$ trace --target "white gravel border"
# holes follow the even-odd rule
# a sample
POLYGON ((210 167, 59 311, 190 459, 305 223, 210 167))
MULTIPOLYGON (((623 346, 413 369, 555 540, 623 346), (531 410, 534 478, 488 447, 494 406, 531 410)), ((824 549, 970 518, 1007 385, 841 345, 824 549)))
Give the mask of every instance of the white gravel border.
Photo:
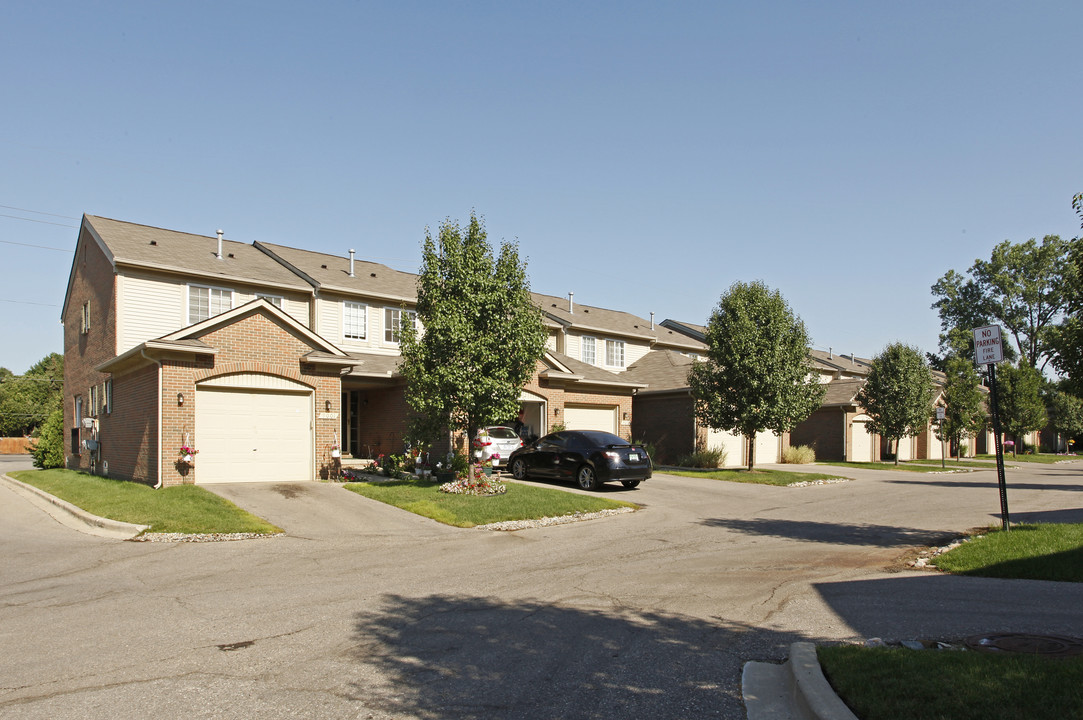
POLYGON ((473 529, 497 531, 512 531, 531 528, 552 526, 566 524, 626 513, 635 512, 636 508, 622 507, 623 508, 609 509, 587 513, 578 512, 562 516, 546 517, 530 520, 523 520, 507 521, 474 526, 473 529))

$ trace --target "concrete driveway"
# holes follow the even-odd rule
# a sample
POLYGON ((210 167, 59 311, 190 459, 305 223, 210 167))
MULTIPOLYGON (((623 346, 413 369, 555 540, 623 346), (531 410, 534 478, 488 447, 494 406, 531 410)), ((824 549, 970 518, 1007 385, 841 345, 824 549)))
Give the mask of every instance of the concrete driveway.
MULTIPOLYGON (((743 717, 740 670, 747 660, 781 661, 792 641, 957 637, 991 630, 1083 635, 1083 585, 1005 581, 894 571, 893 562, 906 548, 997 521, 999 502, 993 470, 963 475, 857 472, 854 483, 782 489, 658 475, 632 492, 610 487, 602 493, 642 503, 642 511, 594 521, 511 532, 453 529, 391 510, 333 485, 313 485, 301 495, 269 486, 233 486, 223 491, 291 533, 278 539, 200 544, 109 542, 40 521, 40 512, 0 489, 0 643, 0 715, 6 718, 116 718, 137 712, 167 717, 454 718, 743 717)), ((1083 464, 1009 470, 1009 498, 1018 519, 1083 519, 1083 464)))

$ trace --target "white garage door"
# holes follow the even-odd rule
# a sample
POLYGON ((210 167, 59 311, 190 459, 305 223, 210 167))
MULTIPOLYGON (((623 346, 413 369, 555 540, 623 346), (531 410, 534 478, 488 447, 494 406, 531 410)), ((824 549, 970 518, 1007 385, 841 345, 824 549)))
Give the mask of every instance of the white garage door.
POLYGON ((724 431, 708 430, 706 444, 708 449, 722 448, 727 453, 724 462, 724 467, 742 467, 745 463, 746 440, 743 435, 737 434, 730 431, 724 431))
POLYGON ((617 406, 609 406, 569 405, 565 407, 564 422, 568 430, 598 430, 617 434, 617 406))
POLYGON ((764 431, 756 435, 755 448, 755 455, 754 459, 756 464, 765 463, 778 463, 781 459, 781 437, 770 431, 764 431))
POLYGON ((866 419, 855 419, 851 426, 851 449, 849 461, 854 462, 867 462, 872 461, 873 455, 873 444, 874 436, 867 432, 866 419))
POLYGON ((312 393, 257 390, 236 388, 200 387, 196 394, 196 441, 199 452, 195 459, 197 483, 278 481, 289 482, 312 480, 314 476, 312 464, 313 446, 312 393))

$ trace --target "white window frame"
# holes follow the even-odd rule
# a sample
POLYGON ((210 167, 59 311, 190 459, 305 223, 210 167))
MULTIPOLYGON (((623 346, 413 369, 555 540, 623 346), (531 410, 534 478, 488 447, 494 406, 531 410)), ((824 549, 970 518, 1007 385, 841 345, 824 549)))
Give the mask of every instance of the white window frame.
POLYGON ((405 312, 416 329, 416 311, 412 310, 405 310, 399 307, 385 307, 383 316, 384 318, 384 343, 390 345, 399 345, 401 341, 402 314, 405 312))
POLYGON ((81 334, 88 334, 91 324, 91 301, 89 300, 83 304, 81 311, 81 334))
POLYGON ((233 306, 233 291, 227 288, 205 285, 189 284, 187 288, 187 312, 188 324, 192 325, 214 317, 219 314, 231 310, 233 306), (192 304, 193 290, 207 290, 207 316, 194 318, 192 304), (215 313, 215 305, 216 293, 218 309, 215 313), (222 307, 224 302, 226 306, 222 307))
POLYGON ((367 339, 367 318, 368 307, 366 304, 350 301, 343 301, 342 306, 342 335, 344 340, 363 340, 367 339), (350 309, 358 312, 358 321, 350 322, 349 315, 350 309), (353 334, 349 333, 353 330, 353 334))
POLYGON ((113 388, 112 379, 107 379, 104 384, 104 410, 106 414, 112 414, 113 394, 113 388))
POLYGON ((580 339, 580 360, 586 364, 593 365, 597 365, 597 339, 592 336, 582 336, 580 339), (586 350, 588 343, 590 348, 589 359, 586 350))
POLYGON ((261 293, 257 293, 256 298, 263 298, 280 310, 283 309, 284 301, 284 296, 261 293))
POLYGON ((608 367, 625 368, 625 345, 624 341, 606 339, 606 364, 608 367), (617 356, 619 350, 619 358, 617 356))

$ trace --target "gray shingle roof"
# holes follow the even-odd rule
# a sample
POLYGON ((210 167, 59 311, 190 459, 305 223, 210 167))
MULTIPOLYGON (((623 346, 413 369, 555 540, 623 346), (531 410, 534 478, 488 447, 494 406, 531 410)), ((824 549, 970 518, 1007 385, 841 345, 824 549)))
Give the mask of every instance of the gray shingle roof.
POLYGON ((256 242, 256 247, 272 254, 305 275, 321 289, 398 300, 411 304, 416 303, 418 278, 416 274, 396 270, 381 264, 358 259, 354 260, 354 277, 349 276, 350 261, 348 256, 340 256, 293 248, 275 244, 256 242))
POLYGON ((650 352, 627 369, 624 374, 632 379, 648 384, 645 392, 676 390, 688 388, 687 378, 689 369, 695 360, 678 352, 670 350, 659 350, 650 352))
POLYGON ((251 245, 223 239, 223 259, 216 257, 218 237, 197 235, 87 215, 83 222, 106 245, 116 264, 180 273, 274 288, 283 288, 307 291, 311 289, 303 280, 251 245))
POLYGON ((555 320, 565 326, 584 331, 596 331, 607 334, 640 339, 650 342, 697 351, 701 350, 705 347, 703 343, 656 323, 653 329, 649 320, 634 315, 630 313, 574 303, 574 311, 570 310, 568 298, 531 293, 535 302, 546 316, 555 320))

